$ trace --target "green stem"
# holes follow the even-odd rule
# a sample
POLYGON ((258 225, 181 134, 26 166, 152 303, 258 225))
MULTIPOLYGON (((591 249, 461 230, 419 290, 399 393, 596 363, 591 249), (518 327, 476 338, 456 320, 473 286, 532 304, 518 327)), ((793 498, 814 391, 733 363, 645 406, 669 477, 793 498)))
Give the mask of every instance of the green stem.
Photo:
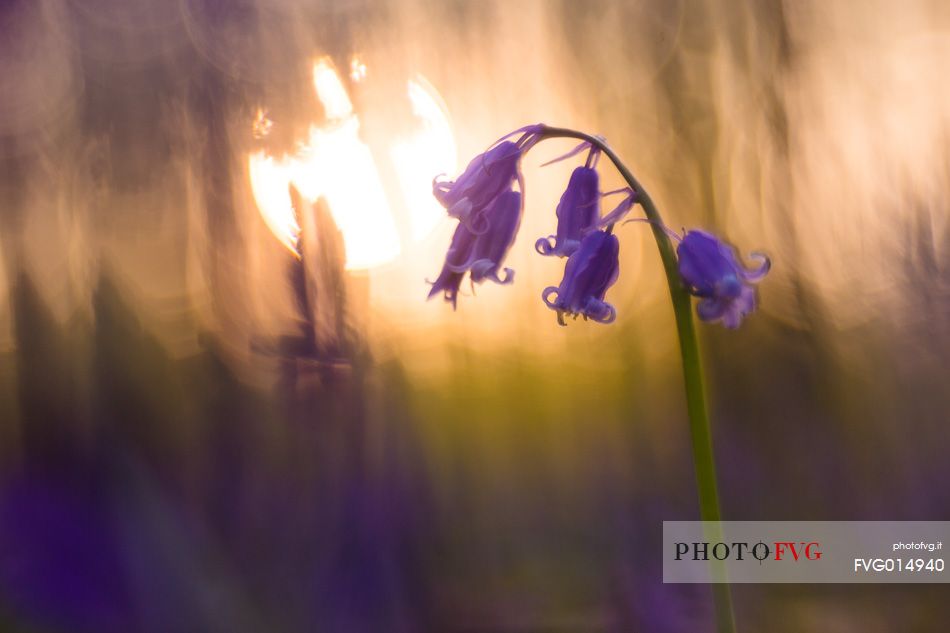
MULTIPOLYGON (((675 250, 664 228, 662 218, 650 196, 610 147, 601 139, 575 130, 545 126, 540 133, 541 138, 567 137, 583 140, 600 149, 611 161, 635 193, 653 232, 666 275, 677 327, 683 369, 691 439, 701 518, 707 525, 707 540, 721 540, 720 514, 715 463, 699 348, 692 313, 691 299, 679 276, 675 250)), ((735 633, 735 628, 730 587, 726 582, 712 584, 718 633, 735 633)), ((721 580, 725 580, 723 568, 712 570, 721 580)))

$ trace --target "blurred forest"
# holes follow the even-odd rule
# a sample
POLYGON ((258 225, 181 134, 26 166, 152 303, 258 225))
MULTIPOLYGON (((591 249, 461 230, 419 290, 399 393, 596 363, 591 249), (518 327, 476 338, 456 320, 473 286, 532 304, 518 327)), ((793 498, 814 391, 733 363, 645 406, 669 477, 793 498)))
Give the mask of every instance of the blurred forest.
MULTIPOLYGON (((347 70, 357 54, 366 65, 366 81, 343 77, 361 121, 361 137, 377 157, 414 123, 403 82, 420 72, 439 90, 453 125, 460 166, 508 130, 539 121, 605 135, 638 176, 673 227, 702 227, 727 237, 743 253, 767 251, 774 267, 760 287, 760 310, 735 331, 700 324, 725 518, 732 520, 950 520, 950 372, 950 87, 943 78, 950 51, 950 5, 934 0, 856 2, 671 0, 0 0, 0 629, 25 633, 171 631, 455 632, 712 630, 709 587, 661 584, 661 521, 698 518, 677 344, 662 268, 648 230, 637 223, 621 228, 621 277, 608 296, 619 312, 613 326, 576 321, 561 329, 539 293, 560 279, 563 263, 536 256, 533 241, 554 231, 553 212, 573 163, 539 167, 569 145, 536 148, 525 162, 527 212, 509 262, 518 280, 461 296, 458 309, 424 297, 441 264, 452 221, 417 242, 403 237, 399 257, 367 271, 344 270, 340 248, 316 204, 317 239, 299 263, 261 221, 250 186, 246 156, 259 149, 280 155, 327 115, 312 93, 312 60, 322 57, 347 70), (263 141, 252 132, 255 116, 264 107, 274 128, 263 141)), ((741 631, 941 631, 950 615, 945 589, 936 585, 746 585, 733 587, 741 631)), ((621 185, 605 166, 605 189, 621 185)))

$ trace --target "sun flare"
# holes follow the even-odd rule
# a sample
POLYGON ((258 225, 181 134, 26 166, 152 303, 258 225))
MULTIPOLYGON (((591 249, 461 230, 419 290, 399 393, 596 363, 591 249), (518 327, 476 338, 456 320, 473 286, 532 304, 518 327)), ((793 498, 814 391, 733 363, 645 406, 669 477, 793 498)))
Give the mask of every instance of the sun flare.
MULTIPOLYGON (((313 80, 316 95, 323 106, 327 121, 323 126, 311 125, 307 137, 291 155, 272 156, 262 149, 249 155, 248 162, 251 187, 256 204, 267 226, 280 242, 295 254, 299 254, 300 228, 292 207, 288 186, 293 184, 304 198, 312 202, 324 198, 344 239, 347 270, 366 270, 393 260, 402 250, 399 231, 372 150, 360 137, 360 121, 338 72, 328 58, 314 61, 313 80)), ((383 155, 389 159, 398 180, 399 190, 409 211, 407 233, 414 242, 427 236, 443 214, 431 195, 431 182, 434 175, 454 172, 456 146, 445 106, 434 87, 419 74, 408 80, 406 95, 417 123, 413 132, 397 138, 383 155)), ((259 130, 262 113, 253 128, 259 130)))

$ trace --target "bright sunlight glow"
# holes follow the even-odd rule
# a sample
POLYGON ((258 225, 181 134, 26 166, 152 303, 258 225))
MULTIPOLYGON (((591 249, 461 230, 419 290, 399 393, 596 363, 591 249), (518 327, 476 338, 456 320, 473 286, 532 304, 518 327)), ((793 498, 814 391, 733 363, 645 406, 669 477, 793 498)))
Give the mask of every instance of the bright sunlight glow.
MULTIPOLYGON (((399 234, 372 152, 359 136, 360 122, 338 73, 329 60, 325 58, 314 62, 313 79, 316 93, 326 112, 328 123, 321 127, 312 124, 307 138, 292 155, 273 157, 262 150, 249 155, 250 182, 255 201, 267 226, 288 249, 297 255, 300 231, 291 203, 288 187, 291 183, 311 202, 323 197, 327 202, 334 220, 343 235, 348 270, 370 269, 393 259, 401 252, 399 234)), ((455 143, 444 105, 435 89, 418 74, 408 82, 408 99, 419 126, 390 147, 389 152, 406 205, 410 209, 409 232, 415 242, 424 238, 444 214, 431 197, 431 180, 438 173, 452 173, 455 168, 455 143)))

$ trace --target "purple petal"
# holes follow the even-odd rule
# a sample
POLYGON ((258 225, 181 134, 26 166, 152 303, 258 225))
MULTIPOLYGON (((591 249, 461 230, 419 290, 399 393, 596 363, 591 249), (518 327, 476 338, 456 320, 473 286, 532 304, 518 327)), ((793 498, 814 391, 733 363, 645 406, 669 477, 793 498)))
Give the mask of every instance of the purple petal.
POLYGON ((427 299, 431 299, 438 294, 442 293, 445 301, 451 303, 454 311, 457 306, 457 297, 464 273, 460 273, 451 271, 444 267, 442 271, 434 283, 428 294, 427 299))
POLYGON ((477 238, 477 235, 468 229, 463 223, 459 223, 454 233, 445 259, 445 263, 448 268, 455 272, 461 272, 468 268, 473 257, 473 253, 477 238))
POLYGON ((616 310, 612 305, 592 297, 588 299, 583 312, 589 318, 599 323, 606 324, 612 323, 616 318, 616 310))
POLYGON ((740 296, 730 302, 727 309, 724 313, 722 318, 722 322, 724 326, 730 329, 738 328, 744 317, 752 313, 756 307, 756 299, 755 292, 750 286, 743 286, 742 292, 740 296))
POLYGON ((754 311, 756 307, 756 297, 754 289, 749 286, 743 286, 740 295, 734 298, 722 297, 702 299, 697 305, 697 313, 700 319, 707 322, 721 321, 724 327, 731 329, 739 328, 743 319, 754 311))
POLYGON ((577 249, 571 242, 579 243, 584 234, 596 227, 600 204, 599 176, 596 170, 585 166, 580 166, 573 171, 567 186, 557 206, 557 232, 553 248, 546 252, 539 248, 539 252, 544 255, 568 256, 577 249))
POLYGON ((702 321, 709 322, 714 322, 721 319, 728 306, 728 302, 717 298, 703 298, 697 304, 697 314, 702 321))
POLYGON ((734 261, 727 256, 730 251, 715 237, 703 231, 691 230, 683 238, 677 248, 678 264, 680 275, 693 294, 702 297, 715 296, 717 282, 728 276, 735 276, 737 273, 734 261))
POLYGON ((520 225, 522 210, 522 197, 520 192, 510 191, 502 194, 495 200, 485 214, 489 228, 476 239, 473 257, 475 261, 482 261, 477 270, 472 263, 472 280, 479 283, 485 277, 494 274, 497 280, 497 270, 513 243, 520 225))
POLYGON ((477 214, 501 193, 510 188, 519 177, 518 165, 524 149, 512 141, 503 141, 473 159, 455 181, 440 181, 436 179, 433 183, 433 194, 452 216, 464 220, 471 214, 477 214))
POLYGON ((605 292, 616 280, 619 273, 619 264, 618 260, 619 242, 615 235, 600 231, 596 231, 587 235, 581 242, 580 246, 568 259, 560 286, 546 288, 541 297, 549 307, 558 311, 559 323, 563 323, 563 314, 582 315, 602 323, 611 323, 616 315, 615 309, 604 301, 605 292), (556 294, 555 300, 549 298, 556 294))

